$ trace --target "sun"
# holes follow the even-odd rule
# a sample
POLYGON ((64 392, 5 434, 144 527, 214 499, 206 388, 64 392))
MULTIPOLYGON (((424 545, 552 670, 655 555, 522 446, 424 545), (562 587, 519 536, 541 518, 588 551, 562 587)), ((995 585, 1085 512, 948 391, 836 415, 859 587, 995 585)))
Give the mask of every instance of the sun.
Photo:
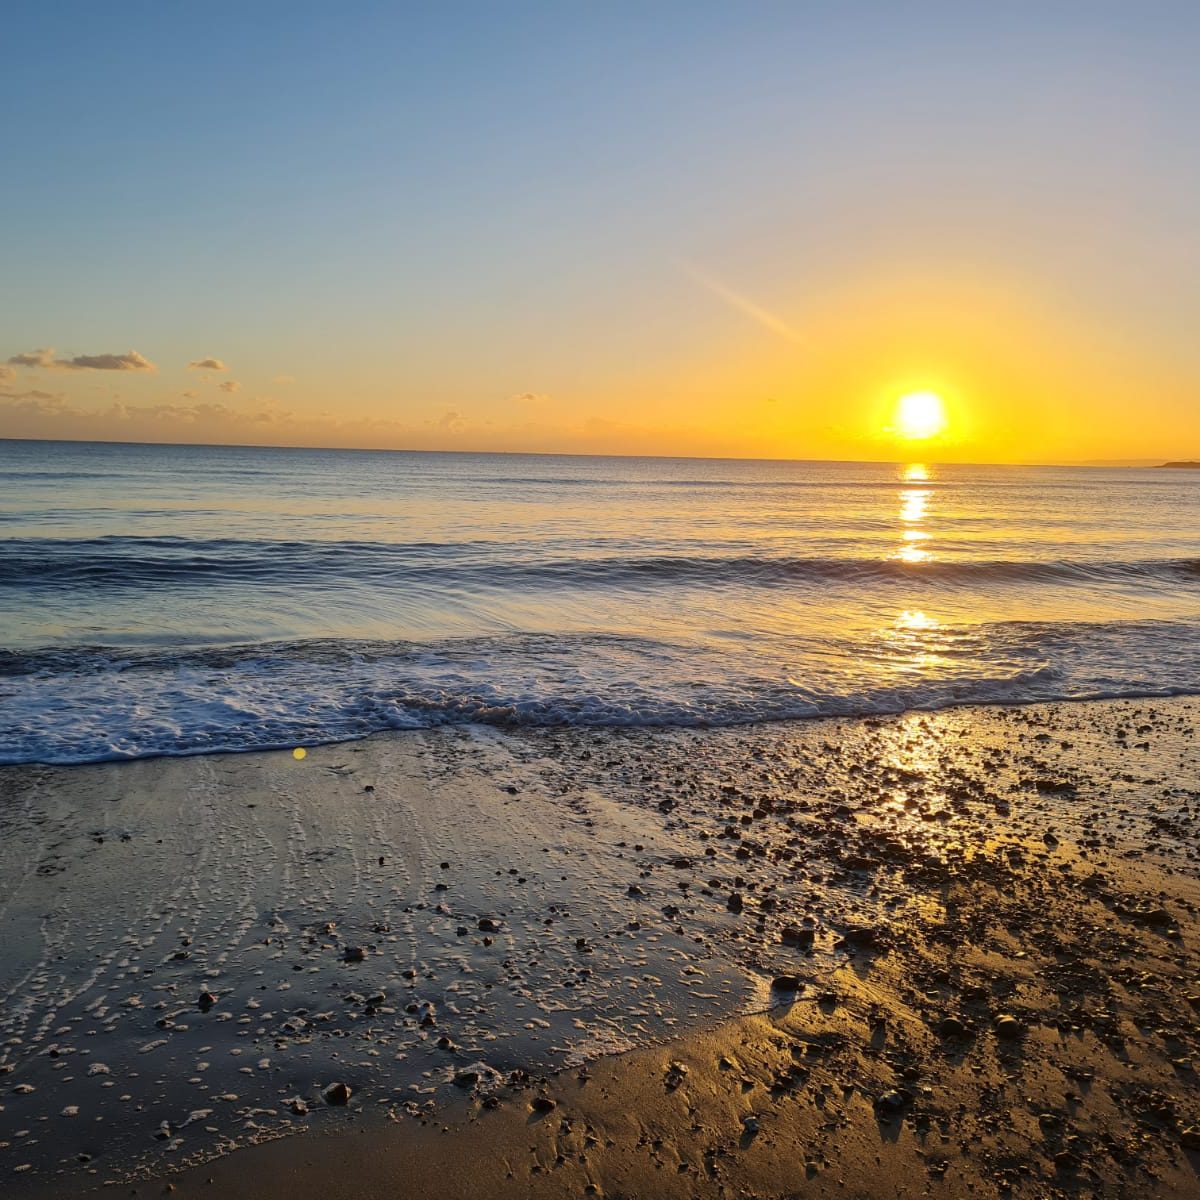
POLYGON ((935 436, 943 431, 948 423, 944 403, 940 396, 927 390, 904 395, 897 400, 894 419, 894 430, 899 436, 908 440, 924 440, 935 436))

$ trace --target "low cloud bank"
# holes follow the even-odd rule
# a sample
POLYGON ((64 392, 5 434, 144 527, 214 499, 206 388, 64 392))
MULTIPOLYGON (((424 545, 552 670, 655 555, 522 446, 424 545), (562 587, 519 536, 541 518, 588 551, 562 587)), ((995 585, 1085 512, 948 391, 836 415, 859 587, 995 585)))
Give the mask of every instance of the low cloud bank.
POLYGON ((91 355, 78 355, 68 358, 57 358, 53 348, 40 348, 32 351, 13 355, 7 360, 7 365, 33 369, 62 370, 155 371, 156 365, 135 350, 119 353, 107 353, 91 355))

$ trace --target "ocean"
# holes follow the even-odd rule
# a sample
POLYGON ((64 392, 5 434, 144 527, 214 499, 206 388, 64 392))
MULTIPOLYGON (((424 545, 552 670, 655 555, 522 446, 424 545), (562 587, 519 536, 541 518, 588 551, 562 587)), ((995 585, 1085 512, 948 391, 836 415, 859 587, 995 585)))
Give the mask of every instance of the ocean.
POLYGON ((987 703, 1200 693, 1200 471, 425 453, 0 441, 0 763, 65 763, 310 745, 361 737, 376 731, 474 722, 504 725, 705 726, 987 703))

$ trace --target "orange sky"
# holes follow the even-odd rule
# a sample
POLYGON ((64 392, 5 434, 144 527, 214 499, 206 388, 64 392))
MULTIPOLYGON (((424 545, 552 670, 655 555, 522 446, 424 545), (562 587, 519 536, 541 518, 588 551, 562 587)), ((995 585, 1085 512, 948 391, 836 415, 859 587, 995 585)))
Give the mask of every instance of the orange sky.
POLYGON ((1183 31, 1200 23, 1187 6, 1133 20, 1121 6, 1006 6, 1003 12, 928 3, 897 13, 883 7, 721 9, 667 4, 647 13, 533 11, 517 23, 480 8, 475 24, 379 12, 349 24, 307 11, 289 26, 288 54, 266 53, 278 33, 266 15, 239 15, 233 36, 195 56, 200 17, 176 11, 69 32, 24 13, 24 38, 57 45, 54 87, 14 63, 0 92, 25 112, 10 158, 27 166, 1 200, 0 247, 11 284, 0 302, 0 436, 606 453, 1036 462, 1200 457, 1200 250, 1193 219, 1200 200, 1199 79, 1183 31), (943 395, 950 420, 944 433, 914 448, 888 432, 896 397, 920 389, 943 395), (114 129, 128 129, 138 154, 103 154, 114 129))

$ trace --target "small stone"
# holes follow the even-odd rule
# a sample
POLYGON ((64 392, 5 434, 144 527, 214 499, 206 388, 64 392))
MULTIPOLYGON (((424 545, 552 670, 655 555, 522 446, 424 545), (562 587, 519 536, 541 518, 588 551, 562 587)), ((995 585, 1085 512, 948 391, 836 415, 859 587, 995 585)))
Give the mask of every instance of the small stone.
POLYGON ((741 894, 737 892, 731 892, 728 898, 726 906, 729 911, 733 913, 742 913, 744 906, 744 900, 741 894))
POLYGON ((216 995, 206 990, 201 993, 197 1000, 197 1005, 201 1012, 209 1012, 216 1003, 218 999, 216 995))
POLYGON ((938 1029, 939 1034, 945 1038, 961 1038, 967 1033, 966 1027, 960 1019, 954 1016, 946 1016, 939 1022, 938 1029))
POLYGON ((785 926, 781 932, 781 940, 784 945, 798 946, 804 948, 809 948, 813 946, 815 939, 815 932, 812 928, 785 926))
POLYGON ((540 1095, 533 1098, 529 1106, 536 1112, 545 1113, 553 1111, 557 1106, 557 1102, 548 1096, 540 1095))
POLYGON ((309 1107, 305 1100, 299 1097, 295 1097, 289 1102, 289 1107, 292 1113, 300 1116, 307 1115, 309 1111, 309 1107))
POLYGON ((901 1111, 909 1102, 909 1097, 904 1091, 893 1089, 883 1093, 875 1099, 875 1110, 888 1114, 895 1114, 901 1111))
POLYGON ((1014 1040, 1020 1037, 1024 1031, 1023 1025, 1016 1017, 1009 1014, 1002 1014, 993 1021, 993 1028, 997 1036, 1006 1040, 1014 1040))
POLYGON ((327 1087, 322 1094, 326 1103, 335 1106, 343 1106, 347 1104, 352 1094, 352 1089, 344 1083, 338 1082, 327 1087))
POLYGON ((499 923, 492 918, 484 917, 478 921, 478 929, 483 932, 495 933, 499 931, 499 923))
POLYGON ((883 934, 874 927, 867 925, 854 925, 846 928, 842 936, 842 941, 850 945, 868 947, 880 947, 884 940, 883 934))
POLYGON ((345 962, 356 963, 363 962, 366 956, 366 952, 364 948, 360 946, 349 946, 345 948, 344 957, 345 962))
POLYGON ((771 985, 772 990, 778 991, 797 992, 801 989, 803 985, 799 977, 793 974, 783 974, 774 978, 771 985))
POLYGON ((453 1082, 457 1086, 464 1089, 469 1089, 477 1085, 480 1079, 479 1072, 474 1070, 465 1070, 457 1073, 454 1078, 453 1082))

